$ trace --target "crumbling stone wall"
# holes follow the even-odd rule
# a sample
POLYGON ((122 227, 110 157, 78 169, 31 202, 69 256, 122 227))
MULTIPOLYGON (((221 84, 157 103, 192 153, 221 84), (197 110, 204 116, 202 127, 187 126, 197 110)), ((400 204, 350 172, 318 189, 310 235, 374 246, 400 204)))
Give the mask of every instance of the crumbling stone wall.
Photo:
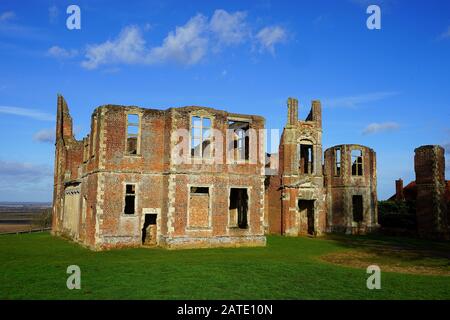
POLYGON ((146 215, 153 215, 156 225, 156 239, 155 244, 171 248, 192 247, 265 245, 264 226, 264 194, 264 136, 259 130, 264 128, 264 121, 262 117, 238 114, 202 107, 189 107, 158 110, 111 105, 99 106, 92 115, 90 134, 81 141, 75 140, 72 130, 72 122, 67 104, 62 96, 58 96, 55 157, 55 172, 53 233, 66 236, 96 250, 129 246, 141 246, 144 238, 146 215), (258 161, 226 162, 227 142, 216 137, 215 143, 220 147, 213 156, 223 160, 218 163, 205 159, 177 162, 175 157, 180 145, 185 147, 181 159, 190 160, 191 154, 189 147, 192 116, 203 116, 212 119, 212 128, 226 136, 229 120, 247 121, 256 134, 251 136, 250 149, 258 155, 258 161), (232 188, 244 189, 248 201, 244 227, 237 227, 230 219, 230 193, 232 188), (138 115, 137 137, 133 141, 137 149, 136 155, 127 152, 127 118, 129 114, 138 115), (74 187, 80 192, 76 204, 65 202, 64 192, 74 187), (192 199, 191 190, 198 187, 208 188, 207 200, 192 199), (134 201, 134 214, 126 213, 128 191, 134 201), (77 223, 68 224, 68 211, 78 215, 70 220, 77 219, 77 223), (179 130, 187 132, 187 136, 179 137, 179 130), (76 228, 66 227, 75 224, 76 228))
POLYGON ((353 145, 348 144, 331 147, 325 151, 325 179, 327 202, 327 228, 328 232, 343 232, 352 234, 369 232, 379 227, 378 226, 376 179, 376 153, 371 149, 361 145, 353 145), (358 159, 352 159, 352 153, 353 149, 362 154, 361 171, 357 171, 354 161, 358 159), (357 199, 362 200, 362 216, 360 220, 355 217, 355 209, 357 199))
POLYGON ((445 171, 445 163, 444 150, 441 146, 435 145, 426 145, 415 149, 415 155, 414 159, 416 178, 417 197, 416 202, 416 211, 418 232, 420 236, 428 238, 437 239, 449 238, 447 214, 448 210, 445 195, 446 190, 445 171))

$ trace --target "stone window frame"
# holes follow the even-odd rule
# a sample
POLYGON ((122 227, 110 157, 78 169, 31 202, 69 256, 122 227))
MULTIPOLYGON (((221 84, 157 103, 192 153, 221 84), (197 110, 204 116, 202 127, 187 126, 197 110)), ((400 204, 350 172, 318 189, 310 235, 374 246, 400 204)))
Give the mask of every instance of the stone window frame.
POLYGON ((334 170, 334 176, 339 177, 341 176, 342 172, 342 148, 340 147, 336 147, 334 150, 334 162, 333 166, 334 170), (337 161, 337 156, 339 150, 339 161, 337 161), (339 164, 339 173, 337 169, 338 168, 337 164, 339 164))
MULTIPOLYGON (((252 127, 253 119, 249 118, 241 117, 228 116, 226 120, 227 128, 227 132, 228 130, 228 125, 229 121, 244 122, 248 123, 249 127, 249 131, 252 127)), ((249 138, 249 143, 248 141, 249 148, 248 152, 249 156, 249 159, 237 159, 234 155, 234 147, 233 150, 233 155, 231 159, 231 164, 246 164, 250 163, 250 156, 251 158, 250 150, 250 146, 251 144, 250 139, 250 135, 249 138)), ((227 151, 226 149, 227 154, 232 150, 228 150, 229 142, 227 141, 226 143, 227 147, 227 151)), ((257 149, 258 147, 258 143, 259 143, 258 139, 258 135, 256 135, 257 142, 256 147, 257 149)), ((226 138, 230 138, 228 134, 227 133, 226 138)), ((233 140, 233 145, 234 143, 234 136, 232 136, 233 140)), ((245 136, 249 135, 248 131, 245 136)), ((245 143, 245 137, 244 139, 244 145, 245 143)))
POLYGON ((138 110, 127 110, 125 113, 125 148, 124 152, 126 157, 142 157, 141 148, 142 126, 142 111, 138 110), (136 154, 130 154, 128 151, 128 126, 129 128, 128 120, 128 116, 130 115, 137 115, 138 117, 138 130, 137 137, 136 154))
POLYGON ((93 118, 92 128, 91 143, 90 157, 91 159, 95 159, 97 143, 97 139, 98 127, 97 129, 98 123, 98 117, 96 113, 94 113, 93 118))
POLYGON ((122 191, 123 189, 122 196, 122 207, 121 214, 119 214, 123 217, 136 217, 138 213, 138 196, 139 184, 136 182, 123 181, 122 184, 122 191), (135 191, 134 196, 135 194, 134 205, 134 213, 132 214, 125 214, 126 199, 125 201, 125 199, 127 194, 126 191, 126 186, 128 185, 134 185, 135 187, 135 191))
POLYGON ((82 203, 81 206, 81 221, 82 225, 85 225, 86 221, 87 207, 88 202, 87 195, 82 195, 81 198, 82 203))
POLYGON ((298 164, 300 164, 301 154, 300 155, 301 146, 304 145, 311 146, 311 160, 312 169, 311 173, 303 173, 305 172, 301 171, 305 169, 298 166, 299 172, 301 175, 305 175, 310 176, 316 175, 317 170, 316 165, 316 142, 310 137, 306 137, 308 138, 301 138, 297 139, 296 155, 297 159, 296 158, 298 164))
POLYGON ((251 217, 250 213, 252 204, 251 200, 252 200, 251 196, 252 186, 232 185, 230 185, 226 188, 228 189, 227 196, 227 230, 235 230, 250 231, 251 227, 251 217), (247 228, 239 228, 237 221, 236 220, 236 224, 231 225, 230 217, 230 213, 229 209, 230 207, 230 203, 231 189, 246 189, 247 191, 248 202, 247 219, 247 228))
MULTIPOLYGON (((191 112, 189 116, 189 155, 190 159, 199 160, 197 161, 204 160, 211 161, 214 157, 214 145, 212 140, 214 124, 215 124, 215 118, 213 114, 203 111, 199 111, 191 112), (193 117, 199 117, 201 124, 200 130, 201 136, 201 145, 203 142, 203 119, 207 117, 210 121, 210 136, 211 140, 210 147, 209 156, 203 156, 203 146, 201 152, 201 156, 192 155, 192 141, 193 137, 192 134, 194 126, 193 125, 193 117)), ((199 127, 194 127, 197 128, 199 127)))
POLYGON ((364 162, 365 156, 365 152, 364 148, 356 146, 355 147, 351 147, 349 151, 350 151, 349 157, 350 163, 350 176, 354 178, 363 178, 364 176, 365 169, 364 162), (355 174, 357 175, 353 175, 352 170, 353 165, 352 152, 355 150, 357 150, 361 152, 361 175, 355 174))
POLYGON ((82 140, 83 144, 83 162, 84 164, 88 162, 90 158, 90 136, 88 133, 87 136, 82 140))
POLYGON ((186 221, 186 225, 185 230, 188 231, 212 231, 212 211, 213 199, 212 192, 214 188, 214 184, 187 184, 187 202, 186 221), (189 212, 190 204, 190 199, 191 187, 201 187, 208 188, 209 199, 208 218, 208 227, 206 227, 190 226, 190 216, 189 212))

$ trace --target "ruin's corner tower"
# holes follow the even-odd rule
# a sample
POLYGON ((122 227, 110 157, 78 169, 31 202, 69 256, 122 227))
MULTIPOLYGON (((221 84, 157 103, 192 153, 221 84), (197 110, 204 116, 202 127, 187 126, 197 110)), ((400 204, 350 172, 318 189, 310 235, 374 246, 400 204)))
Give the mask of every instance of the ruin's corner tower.
POLYGON ((414 161, 416 178, 417 192, 416 209, 418 233, 421 237, 441 239, 449 237, 447 217, 447 206, 445 198, 445 163, 444 150, 441 146, 435 145, 426 145, 415 149, 415 154, 414 161))
POLYGON ((376 153, 371 149, 361 145, 348 144, 331 147, 325 151, 325 180, 327 200, 327 232, 343 232, 351 234, 364 233, 372 231, 378 227, 377 200, 376 153))

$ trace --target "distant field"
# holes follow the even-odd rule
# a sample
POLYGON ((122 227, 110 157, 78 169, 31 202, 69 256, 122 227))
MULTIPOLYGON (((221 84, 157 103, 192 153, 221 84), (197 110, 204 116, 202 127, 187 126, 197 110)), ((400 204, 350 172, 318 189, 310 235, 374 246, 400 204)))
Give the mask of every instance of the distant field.
POLYGON ((35 228, 35 217, 40 214, 45 210, 52 206, 50 203, 30 203, 0 202, 0 233, 9 232, 17 232, 21 231, 28 230, 35 228))
POLYGON ((170 251, 163 249, 140 248, 93 252, 68 241, 53 237, 48 232, 35 234, 9 235, 0 236, 0 299, 7 299, 450 299, 450 243, 424 242, 412 239, 367 237, 295 238, 269 236, 266 248, 205 249, 170 251), (367 264, 378 264, 382 269, 381 290, 368 290, 366 286, 367 273, 365 269, 367 264), (74 264, 81 268, 81 290, 67 290, 66 285, 66 267, 74 264), (355 255, 357 263, 344 257, 355 255))
POLYGON ((11 232, 15 232, 28 231, 31 229, 35 228, 33 225, 29 224, 1 224, 0 222, 0 233, 11 232))

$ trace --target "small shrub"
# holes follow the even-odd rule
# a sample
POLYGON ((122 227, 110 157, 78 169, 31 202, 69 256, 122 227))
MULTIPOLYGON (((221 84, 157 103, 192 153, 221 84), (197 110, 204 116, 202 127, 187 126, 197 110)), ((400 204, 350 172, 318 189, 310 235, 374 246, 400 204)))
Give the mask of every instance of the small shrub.
POLYGON ((50 208, 43 210, 41 213, 37 214, 36 215, 34 219, 33 224, 37 227, 42 229, 51 227, 52 221, 52 208, 50 208))
POLYGON ((411 201, 378 201, 378 210, 379 224, 384 228, 397 228, 411 230, 416 230, 416 223, 415 202, 411 201))

